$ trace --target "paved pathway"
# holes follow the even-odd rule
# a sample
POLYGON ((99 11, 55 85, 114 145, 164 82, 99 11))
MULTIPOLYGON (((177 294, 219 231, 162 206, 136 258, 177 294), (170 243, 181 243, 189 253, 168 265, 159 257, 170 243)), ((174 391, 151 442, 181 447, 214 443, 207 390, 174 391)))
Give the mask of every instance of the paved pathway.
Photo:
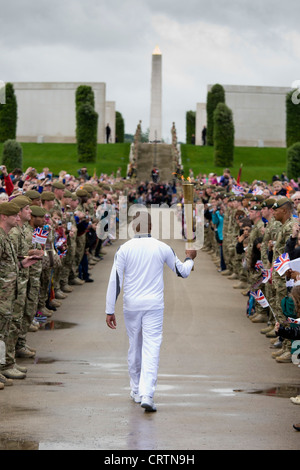
MULTIPOLYGON (((158 384, 156 395, 157 413, 147 413, 129 399, 129 385, 126 359, 128 344, 122 316, 122 301, 117 302, 118 327, 116 331, 109 330, 105 323, 104 307, 107 282, 117 244, 109 248, 104 260, 96 265, 91 273, 96 282, 77 287, 53 316, 53 323, 43 330, 29 334, 29 343, 38 350, 35 360, 19 360, 29 368, 27 378, 0 392, 0 448, 79 449, 135 450, 273 449, 299 449, 300 434, 293 430, 292 424, 300 421, 300 407, 291 403, 289 397, 300 393, 299 368, 293 364, 279 364, 272 358, 268 340, 260 333, 261 325, 250 323, 245 314, 245 298, 232 287, 233 282, 218 274, 208 254, 200 252, 196 260, 195 270, 187 280, 178 278, 166 268, 165 283, 166 301, 164 329, 158 384)), ((180 258, 184 259, 184 242, 174 241, 172 245, 180 258)))

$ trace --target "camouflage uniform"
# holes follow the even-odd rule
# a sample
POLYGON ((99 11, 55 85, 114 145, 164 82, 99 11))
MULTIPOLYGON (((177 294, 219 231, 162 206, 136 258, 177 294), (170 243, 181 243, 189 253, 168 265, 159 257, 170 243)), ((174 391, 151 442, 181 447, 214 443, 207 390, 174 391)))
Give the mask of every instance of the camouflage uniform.
MULTIPOLYGON (((16 300, 18 295, 18 278, 19 270, 17 257, 11 241, 9 237, 1 227, 0 230, 0 340, 4 342, 7 348, 7 344, 12 320, 13 304, 16 300)), ((6 365, 0 366, 0 371, 7 369, 6 365)))
MULTIPOLYGON (((17 341, 20 333, 24 311, 24 307, 26 299, 27 287, 29 276, 29 268, 24 268, 19 270, 18 281, 18 292, 13 307, 12 318, 6 352, 6 365, 10 368, 15 365, 15 353, 17 341)), ((18 226, 11 229, 9 233, 9 238, 11 239, 15 252, 18 256, 23 257, 28 255, 29 247, 25 232, 24 226, 18 226)))
POLYGON ((223 228, 223 232, 225 237, 223 240, 224 251, 225 253, 224 260, 225 258, 226 269, 232 273, 234 272, 233 261, 236 251, 235 246, 236 248, 236 235, 237 235, 235 219, 235 214, 236 210, 232 208, 229 208, 228 221, 226 233, 223 228))
MULTIPOLYGON (((40 284, 40 280, 42 269, 42 261, 37 261, 35 264, 29 267, 29 277, 27 285, 27 290, 26 299, 23 318, 20 332, 16 348, 16 352, 26 346, 26 336, 28 332, 33 319, 37 311, 39 296, 40 284)), ((26 241, 31 249, 42 249, 41 245, 32 241, 34 229, 32 228, 30 224, 25 224, 25 233, 26 241)))
MULTIPOLYGON (((286 282, 285 276, 280 276, 274 269, 272 272, 272 283, 274 287, 276 293, 275 304, 275 313, 280 323, 286 320, 281 307, 281 302, 283 298, 287 295, 287 291, 286 282)), ((285 252, 286 243, 292 233, 292 229, 295 219, 291 216, 285 223, 280 225, 277 235, 273 252, 273 262, 281 255, 285 252)), ((286 352, 290 351, 290 346, 291 344, 289 340, 284 340, 283 343, 282 349, 286 352)))
MULTIPOLYGON (((77 271, 80 264, 84 254, 86 245, 86 232, 79 234, 77 233, 76 242, 75 261, 76 269, 77 271)), ((81 201, 78 205, 76 210, 86 214, 86 209, 83 203, 81 201)), ((77 191, 77 195, 79 192, 79 195, 85 193, 87 194, 87 191, 83 190, 79 190, 82 192, 77 191)))
MULTIPOLYGON (((268 247, 269 241, 275 242, 277 235, 281 225, 280 222, 276 221, 273 216, 268 223, 266 227, 261 246, 261 258, 263 265, 264 269, 270 269, 272 266, 268 258, 268 247)), ((267 282, 265 285, 266 298, 269 303, 272 310, 275 311, 276 309, 276 291, 274 287, 273 283, 267 282)), ((269 321, 271 325, 275 326, 275 322, 272 312, 269 316, 269 321)))
POLYGON ((55 257, 58 256, 55 251, 54 246, 54 237, 53 230, 54 229, 50 228, 49 233, 45 246, 45 254, 42 261, 42 270, 40 280, 40 287, 38 303, 38 310, 41 311, 44 309, 50 296, 50 294, 55 263, 59 263, 58 262, 55 257))
MULTIPOLYGON (((260 270, 257 271, 250 269, 254 242, 257 237, 263 237, 262 229, 264 228, 264 222, 260 219, 253 225, 250 233, 248 246, 247 248, 246 261, 248 269, 248 280, 247 280, 249 290, 254 289, 254 284, 258 282, 262 275, 260 270)), ((266 316, 268 312, 267 308, 263 308, 257 301, 255 304, 255 311, 256 315, 262 315, 265 322, 266 316)), ((265 295, 265 285, 261 284, 259 287, 265 295)))
POLYGON ((63 290, 63 288, 69 285, 69 277, 73 278, 72 272, 75 261, 76 249, 76 240, 77 230, 76 223, 73 212, 69 211, 65 213, 65 220, 67 228, 67 251, 66 256, 62 258, 62 263, 60 281, 60 286, 63 290), (70 236, 69 232, 72 226, 72 231, 75 231, 74 236, 70 236))

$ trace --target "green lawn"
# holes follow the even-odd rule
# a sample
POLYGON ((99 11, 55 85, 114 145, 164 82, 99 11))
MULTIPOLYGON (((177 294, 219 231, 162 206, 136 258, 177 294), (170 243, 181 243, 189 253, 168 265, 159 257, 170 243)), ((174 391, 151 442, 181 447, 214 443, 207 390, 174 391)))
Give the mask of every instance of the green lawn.
MULTIPOLYGON (((286 148, 268 148, 246 147, 236 147, 234 155, 234 165, 230 169, 232 176, 237 177, 240 166, 243 163, 242 174, 242 180, 250 182, 256 179, 271 182, 273 175, 280 175, 286 171, 286 148)), ((194 175, 201 173, 209 174, 211 172, 221 175, 224 168, 215 167, 213 161, 213 147, 181 144, 182 161, 185 171, 185 176, 188 176, 189 167, 193 169, 194 175)))
MULTIPOLYGON (((77 177, 77 170, 83 166, 87 166, 89 175, 93 175, 95 169, 98 177, 101 173, 110 174, 117 171, 118 167, 122 167, 122 177, 126 176, 127 165, 129 161, 130 143, 106 144, 98 144, 97 162, 85 164, 78 162, 76 144, 22 143, 23 153, 23 170, 31 166, 36 168, 39 173, 44 167, 48 167, 56 176, 62 169, 77 177)), ((255 179, 264 180, 271 182, 272 176, 286 171, 286 148, 266 148, 244 147, 235 147, 234 166, 230 169, 233 176, 236 177, 238 173, 240 165, 243 164, 242 175, 242 180, 250 182, 255 179)), ((204 146, 206 147, 185 144, 181 144, 182 160, 185 172, 185 176, 188 176, 189 168, 193 169, 195 175, 200 174, 213 172, 222 175, 223 168, 215 167, 213 161, 213 147, 204 146)), ((3 144, 0 144, 0 156, 2 156, 3 144)))
MULTIPOLYGON (((44 167, 48 167, 56 176, 62 169, 71 174, 77 176, 77 170, 83 166, 87 167, 89 175, 93 175, 95 169, 98 177, 101 173, 110 174, 117 171, 118 167, 122 167, 122 176, 126 176, 127 165, 129 160, 130 143, 108 144, 98 144, 97 159, 96 163, 79 163, 77 155, 77 144, 57 144, 45 143, 41 144, 33 143, 21 143, 23 151, 23 171, 30 166, 35 168, 40 173, 44 167)), ((2 159, 3 144, 0 144, 0 154, 2 159)))

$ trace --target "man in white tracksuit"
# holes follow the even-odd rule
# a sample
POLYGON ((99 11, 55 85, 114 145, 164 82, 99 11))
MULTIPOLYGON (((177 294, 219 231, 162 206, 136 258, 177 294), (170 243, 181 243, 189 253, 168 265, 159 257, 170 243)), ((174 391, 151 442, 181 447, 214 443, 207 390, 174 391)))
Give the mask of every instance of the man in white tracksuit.
POLYGON ((108 285, 106 300, 106 323, 111 329, 116 329, 115 304, 124 281, 124 289, 123 306, 125 323, 129 340, 128 362, 131 388, 131 398, 148 411, 157 411, 153 401, 157 378, 160 348, 162 337, 164 302, 164 290, 163 271, 165 262, 179 277, 188 277, 194 265, 194 259, 197 253, 193 250, 186 250, 187 257, 183 263, 179 260, 173 250, 166 244, 151 237, 151 222, 150 217, 146 212, 147 222, 145 231, 140 230, 142 223, 135 229, 136 236, 120 247, 116 253, 108 285))

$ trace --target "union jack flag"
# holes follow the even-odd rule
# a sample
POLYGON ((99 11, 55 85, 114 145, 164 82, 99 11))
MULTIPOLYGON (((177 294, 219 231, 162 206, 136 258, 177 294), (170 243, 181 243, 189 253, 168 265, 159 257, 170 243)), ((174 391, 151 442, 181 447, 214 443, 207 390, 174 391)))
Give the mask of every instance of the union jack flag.
POLYGON ((237 184, 236 184, 232 186, 232 192, 236 195, 240 195, 244 193, 245 191, 245 190, 241 185, 237 184))
POLYGON ((47 240, 48 234, 49 236, 49 231, 42 229, 44 228, 39 227, 35 229, 33 233, 33 237, 32 242, 34 243, 45 244, 47 240))
POLYGON ((290 270, 290 260, 289 255, 288 253, 284 253, 277 258, 273 264, 274 269, 277 271, 280 276, 282 276, 289 268, 290 270))
POLYGON ((262 273, 263 281, 262 281, 264 284, 268 282, 271 283, 272 283, 272 268, 270 269, 262 269, 262 273))
POLYGON ((258 260, 255 265, 255 267, 256 271, 263 270, 263 264, 261 260, 258 260))
POLYGON ((259 187, 255 187, 252 192, 254 196, 255 195, 259 195, 263 194, 263 192, 259 187))
POLYGON ((288 317, 287 319, 289 323, 298 324, 300 324, 300 318, 292 319, 294 318, 288 317))
POLYGON ((264 308, 268 307, 269 305, 269 304, 262 291, 259 288, 259 290, 251 292, 250 293, 251 297, 252 295, 256 301, 264 308))

